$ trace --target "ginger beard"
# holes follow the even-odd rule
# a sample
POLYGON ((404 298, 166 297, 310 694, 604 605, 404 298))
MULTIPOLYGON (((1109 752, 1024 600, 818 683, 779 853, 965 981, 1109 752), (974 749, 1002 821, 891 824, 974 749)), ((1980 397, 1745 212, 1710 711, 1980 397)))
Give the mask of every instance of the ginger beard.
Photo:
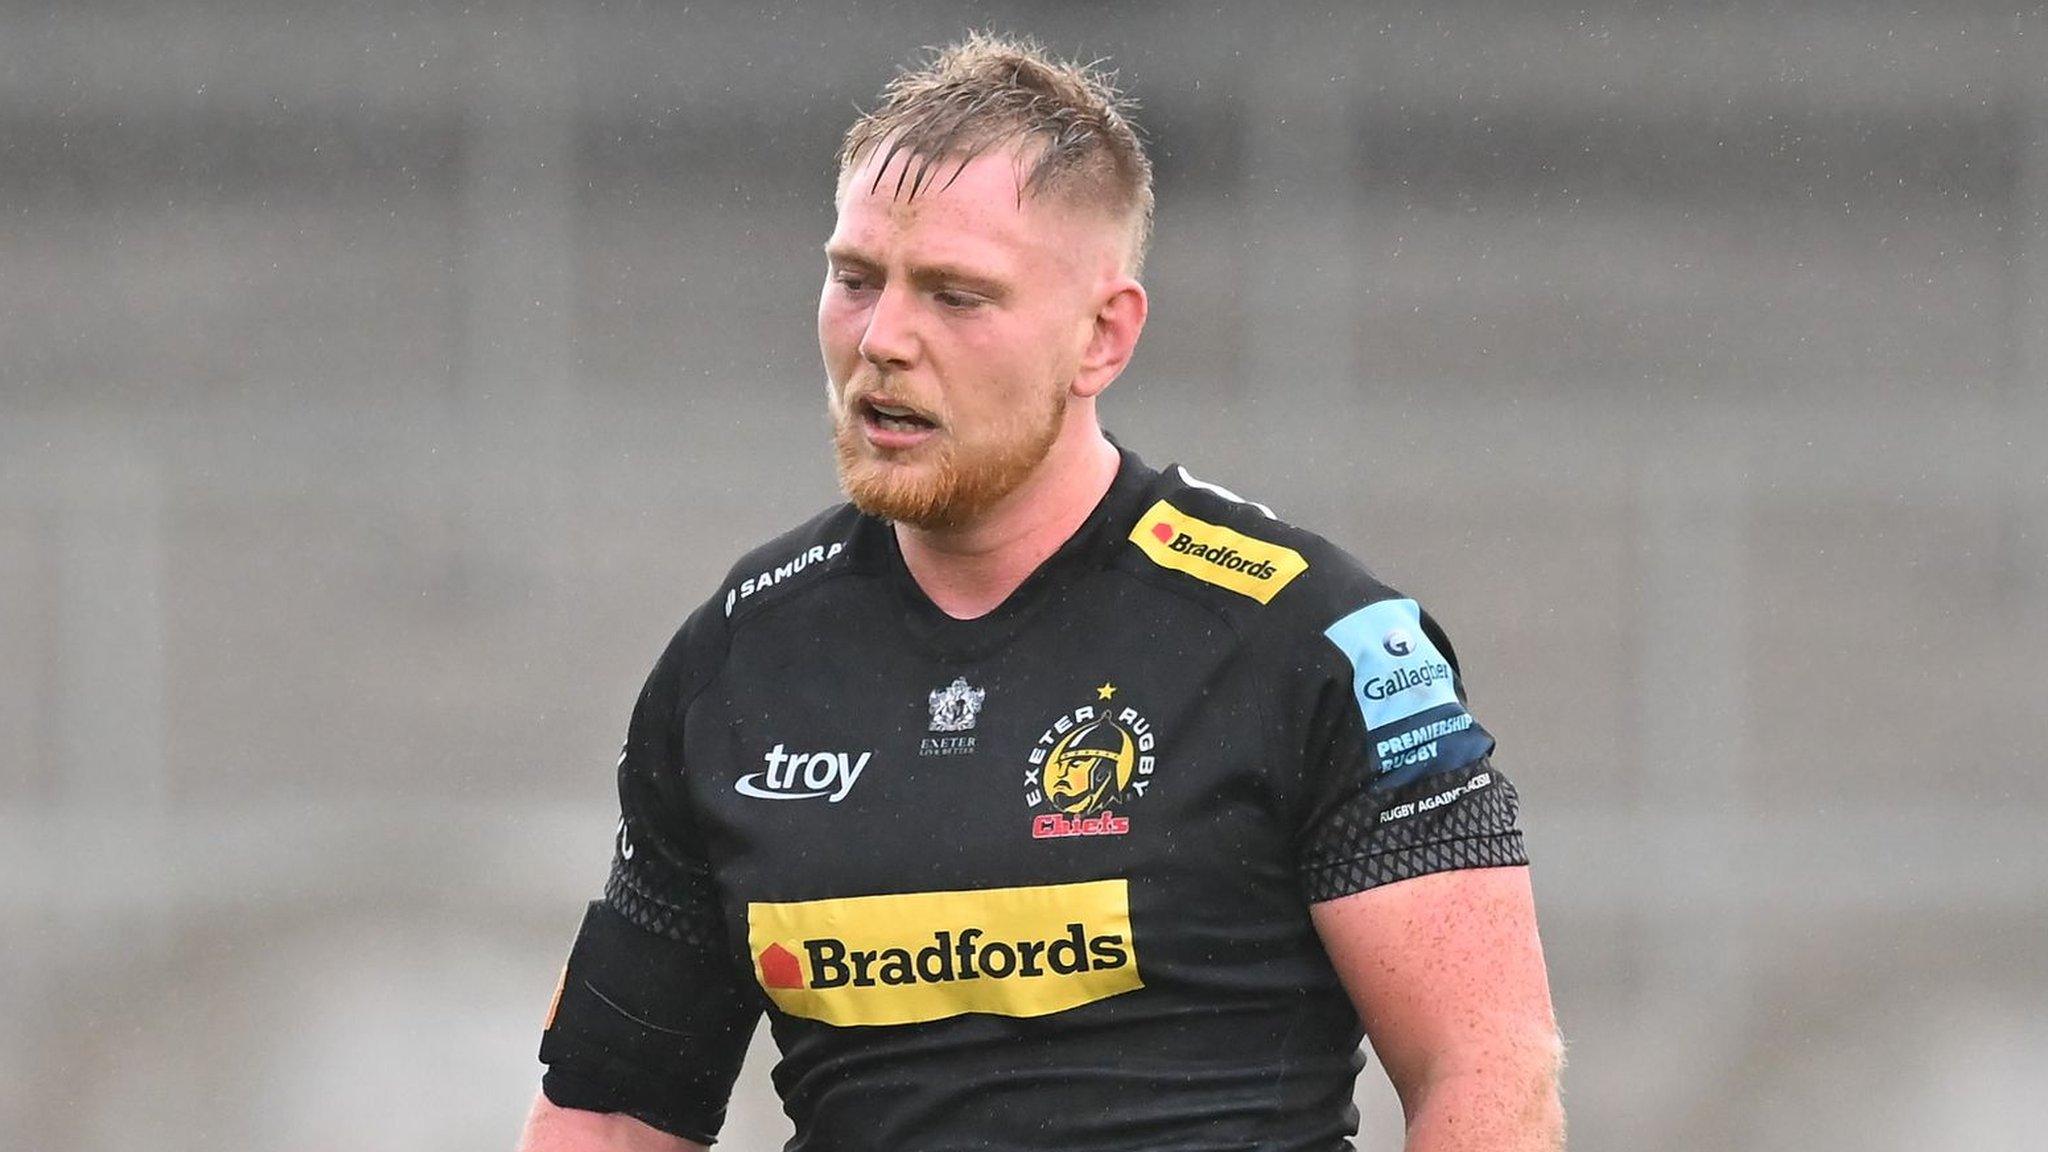
POLYGON ((846 392, 833 394, 834 445, 841 487, 853 504, 864 513, 922 528, 953 528, 972 522, 1018 488, 1048 457, 1064 422, 1069 397, 1065 387, 1049 389, 1046 403, 1018 412, 981 436, 964 439, 949 420, 931 441, 904 452, 887 452, 870 444, 863 433, 860 397, 881 390, 871 378, 861 378, 846 392))

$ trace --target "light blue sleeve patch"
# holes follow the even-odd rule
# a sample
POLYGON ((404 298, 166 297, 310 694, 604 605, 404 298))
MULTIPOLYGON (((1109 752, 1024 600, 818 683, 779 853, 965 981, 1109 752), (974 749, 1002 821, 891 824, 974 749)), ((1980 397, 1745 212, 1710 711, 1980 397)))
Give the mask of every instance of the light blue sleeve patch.
POLYGON ((1412 599, 1378 601, 1347 615, 1325 630, 1325 636, 1347 656, 1354 669, 1353 692, 1369 732, 1400 722, 1432 708, 1458 703, 1451 668, 1422 629, 1419 606, 1412 599))

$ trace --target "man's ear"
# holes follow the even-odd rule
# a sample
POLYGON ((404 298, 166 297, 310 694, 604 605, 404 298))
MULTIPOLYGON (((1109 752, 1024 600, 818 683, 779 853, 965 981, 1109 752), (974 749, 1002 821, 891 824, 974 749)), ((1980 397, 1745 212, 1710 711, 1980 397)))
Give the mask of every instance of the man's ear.
POLYGON ((1096 311, 1091 332, 1072 385, 1074 396, 1091 399, 1104 391, 1121 373, 1133 355, 1147 317, 1149 304, 1144 288, 1136 280, 1126 276, 1112 282, 1096 311))

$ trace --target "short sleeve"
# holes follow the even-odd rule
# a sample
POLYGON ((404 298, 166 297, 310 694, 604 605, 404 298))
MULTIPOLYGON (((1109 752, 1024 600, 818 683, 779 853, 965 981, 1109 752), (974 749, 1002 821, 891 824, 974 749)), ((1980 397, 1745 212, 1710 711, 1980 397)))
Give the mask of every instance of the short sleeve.
POLYGON ((1302 677, 1291 705, 1308 718, 1304 748, 1308 803, 1297 837, 1297 866, 1309 901, 1328 900, 1437 871, 1526 864, 1515 788, 1490 761, 1495 741, 1468 710, 1454 652, 1440 628, 1413 600, 1387 596, 1345 611, 1327 624, 1297 661, 1302 677))
POLYGON ((706 1144, 715 1139, 750 1036, 761 1012, 759 997, 742 981, 732 955, 712 873, 681 785, 681 721, 690 700, 710 678, 723 652, 722 621, 701 610, 687 623, 654 669, 636 704, 617 771, 621 814, 603 898, 591 904, 573 948, 542 1040, 543 1090, 556 1106, 630 1115, 664 1131, 706 1144))

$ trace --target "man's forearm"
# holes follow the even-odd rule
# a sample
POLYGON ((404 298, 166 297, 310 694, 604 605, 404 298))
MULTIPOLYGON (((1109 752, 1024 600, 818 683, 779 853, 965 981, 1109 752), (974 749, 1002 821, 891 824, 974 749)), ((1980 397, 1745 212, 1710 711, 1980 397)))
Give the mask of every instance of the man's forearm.
POLYGON ((517 1152, 707 1152, 706 1146, 665 1133, 624 1115, 560 1108, 539 1094, 529 1115, 517 1152))
POLYGON ((1495 1069, 1448 1076, 1431 1084, 1408 1109, 1405 1152, 1559 1152, 1564 1146, 1564 1118, 1555 1075, 1548 1072, 1532 1075, 1504 1075, 1495 1069))

